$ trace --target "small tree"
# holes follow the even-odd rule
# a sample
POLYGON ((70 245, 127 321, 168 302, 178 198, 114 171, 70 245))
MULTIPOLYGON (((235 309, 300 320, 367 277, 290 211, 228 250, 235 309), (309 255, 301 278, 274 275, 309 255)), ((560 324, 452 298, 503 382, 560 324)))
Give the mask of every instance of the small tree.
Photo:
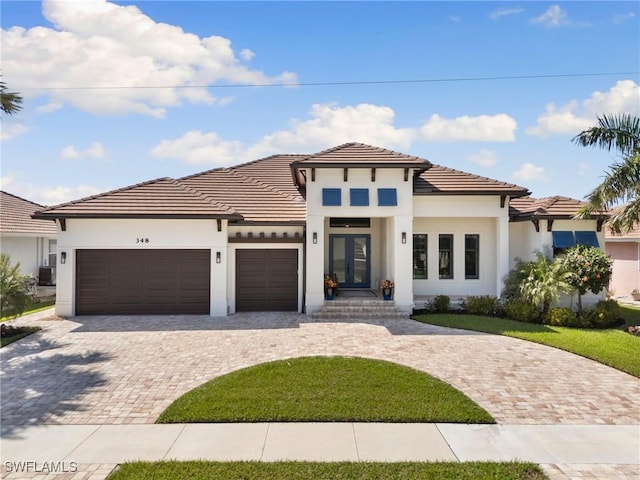
POLYGON ((568 281, 568 274, 565 265, 560 262, 550 260, 544 253, 538 251, 536 254, 536 261, 525 263, 519 266, 521 275, 520 292, 522 298, 541 308, 543 314, 546 315, 552 303, 557 302, 561 293, 567 293, 572 290, 572 286, 568 281))
POLYGON ((25 278, 20 272, 20 264, 18 263, 12 266, 8 255, 0 254, 0 316, 3 316, 9 308, 13 315, 20 315, 27 307, 29 298, 25 285, 25 278))
POLYGON ((611 276, 612 268, 612 262, 609 256, 601 249, 594 247, 590 247, 578 245, 567 250, 559 260, 563 267, 567 272, 567 281, 578 293, 578 313, 582 315, 582 295, 590 291, 596 295, 607 288, 611 276))

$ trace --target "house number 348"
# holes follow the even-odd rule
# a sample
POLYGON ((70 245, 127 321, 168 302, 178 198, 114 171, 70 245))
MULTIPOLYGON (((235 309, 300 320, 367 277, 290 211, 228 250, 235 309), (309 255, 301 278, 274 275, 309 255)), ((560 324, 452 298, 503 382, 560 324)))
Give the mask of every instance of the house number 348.
POLYGON ((145 237, 139 237, 137 238, 136 239, 136 244, 148 244, 149 242, 149 238, 145 237))

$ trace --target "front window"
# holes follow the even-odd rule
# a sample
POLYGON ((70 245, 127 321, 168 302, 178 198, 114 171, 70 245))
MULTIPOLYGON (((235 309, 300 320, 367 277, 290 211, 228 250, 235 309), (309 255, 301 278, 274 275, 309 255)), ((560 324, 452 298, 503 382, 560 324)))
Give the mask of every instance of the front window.
POLYGON ((428 246, 427 234, 413 234, 413 279, 428 279, 427 256, 427 244, 428 246))
POLYGON ((48 266, 55 267, 56 267, 57 257, 57 240, 51 239, 49 239, 48 244, 48 266))
POLYGON ((465 279, 479 279, 479 234, 465 234, 465 279))
POLYGON ((453 234, 439 234, 439 279, 453 279, 453 234))

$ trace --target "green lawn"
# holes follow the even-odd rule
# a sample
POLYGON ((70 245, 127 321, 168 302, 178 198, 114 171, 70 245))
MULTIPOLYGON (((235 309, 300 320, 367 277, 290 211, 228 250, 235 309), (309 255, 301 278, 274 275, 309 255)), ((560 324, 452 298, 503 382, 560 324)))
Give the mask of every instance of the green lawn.
POLYGON ((249 479, 254 480, 390 480, 420 480, 427 479, 450 480, 543 480, 548 478, 538 465, 527 463, 503 462, 505 463, 481 462, 455 463, 451 462, 427 463, 408 462, 404 463, 337 462, 331 463, 291 462, 217 462, 195 461, 184 462, 169 461, 165 462, 138 462, 126 463, 108 477, 108 480, 179 480, 183 479, 194 480, 206 479, 225 480, 249 479))
POLYGON ((638 307, 627 305, 621 305, 621 314, 625 321, 625 326, 640 326, 640 307, 638 307))
POLYGON ((465 423, 495 423, 494 419, 483 409, 457 389, 425 373, 389 362, 361 358, 339 357, 305 357, 261 364, 216 378, 185 394, 170 405, 159 417, 158 423, 251 422, 432 422, 465 423))
MULTIPOLYGON (((31 313, 35 313, 50 308, 55 305, 55 300, 37 303, 33 303, 29 306, 27 308, 20 316, 26 315, 31 313)), ((12 319, 15 317, 13 312, 9 311, 0 318, 0 322, 4 322, 12 319)))
MULTIPOLYGON (((618 329, 608 329, 600 330, 569 328, 526 323, 500 318, 453 314, 427 314, 414 317, 420 322, 443 326, 490 333, 514 337, 559 348, 597 361, 628 373, 640 378, 640 337, 636 337, 618 329)), ((631 315, 636 315, 636 310, 631 309, 624 309, 625 315, 629 315, 627 310, 631 310, 631 315)))
POLYGON ((34 333, 42 329, 39 327, 30 327, 24 326, 26 327, 19 327, 19 331, 16 334, 8 336, 4 336, 0 337, 0 347, 3 347, 12 343, 18 340, 34 333))

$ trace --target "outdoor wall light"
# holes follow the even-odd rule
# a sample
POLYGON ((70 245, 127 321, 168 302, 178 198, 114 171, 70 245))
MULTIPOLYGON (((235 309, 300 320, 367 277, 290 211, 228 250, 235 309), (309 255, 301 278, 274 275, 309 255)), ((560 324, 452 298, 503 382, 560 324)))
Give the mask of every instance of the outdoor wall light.
POLYGON ((65 264, 66 262, 66 257, 67 255, 65 251, 61 252, 60 260, 61 264, 65 264))
POLYGON ((407 240, 407 236, 406 232, 402 232, 401 236, 401 240, 402 244, 406 244, 407 240))
POLYGON ((217 251, 219 252, 216 252, 216 263, 219 264, 221 263, 221 252, 217 251))
POLYGON ((313 232, 312 236, 312 240, 313 244, 317 244, 318 239, 317 238, 317 232, 313 232))

